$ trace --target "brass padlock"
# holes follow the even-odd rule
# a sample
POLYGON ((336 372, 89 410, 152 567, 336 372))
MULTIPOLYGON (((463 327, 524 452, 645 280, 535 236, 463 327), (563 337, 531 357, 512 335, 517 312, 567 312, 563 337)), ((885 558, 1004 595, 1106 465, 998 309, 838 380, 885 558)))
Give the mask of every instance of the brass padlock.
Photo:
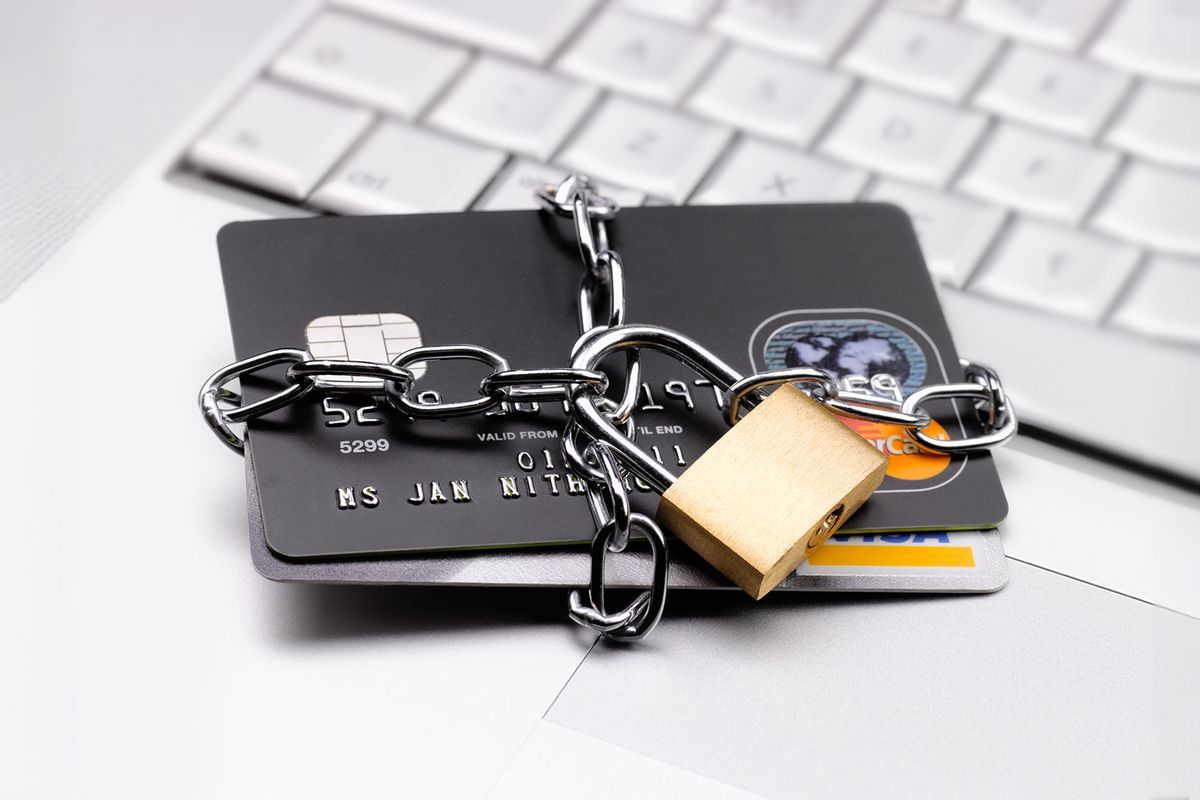
POLYGON ((663 495, 655 517, 697 553, 756 599, 761 598, 796 568, 869 498, 883 480, 888 458, 803 392, 791 385, 783 385, 757 406, 699 457, 663 495))
MULTIPOLYGON (((756 406, 677 478, 620 432, 582 391, 574 399, 579 422, 588 434, 610 445, 630 470, 663 494, 656 517, 703 558, 756 599, 761 598, 803 562, 811 551, 825 541, 866 501, 883 480, 888 458, 802 391, 785 384, 756 406)), ((742 377, 714 355, 684 335, 659 327, 627 325, 600 331, 577 344, 573 367, 594 370, 607 355, 629 347, 658 349, 675 356, 720 387, 728 389, 742 377)))

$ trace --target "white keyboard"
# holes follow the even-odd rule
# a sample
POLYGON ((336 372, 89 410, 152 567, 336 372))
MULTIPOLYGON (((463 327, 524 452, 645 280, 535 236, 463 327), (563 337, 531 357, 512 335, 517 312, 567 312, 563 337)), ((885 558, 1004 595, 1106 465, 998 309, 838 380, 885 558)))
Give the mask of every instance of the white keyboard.
POLYGON ((1199 480, 1198 437, 1171 424, 1144 425, 1126 393, 1160 386, 1178 397, 1200 393, 1200 0, 837 0, 626 0, 606 4, 581 0, 339 0, 321 10, 186 152, 185 169, 315 211, 354 214, 533 207, 532 188, 575 169, 589 173, 623 203, 749 203, 870 200, 896 202, 911 213, 961 351, 1000 368, 1025 418, 1034 425, 1199 480))

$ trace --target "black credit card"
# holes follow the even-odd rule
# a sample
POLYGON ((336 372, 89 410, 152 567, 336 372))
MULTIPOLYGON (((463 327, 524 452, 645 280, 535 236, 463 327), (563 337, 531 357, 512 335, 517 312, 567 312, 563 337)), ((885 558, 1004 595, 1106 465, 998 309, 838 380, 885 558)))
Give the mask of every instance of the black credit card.
MULTIPOLYGON (((828 369, 854 389, 900 398, 924 384, 960 381, 963 373, 909 220, 897 208, 882 204, 625 208, 610 226, 611 245, 622 254, 627 280, 628 321, 661 325, 689 334, 741 371, 810 365, 828 369)), ((384 359, 417 344, 477 343, 498 352, 515 368, 567 365, 576 333, 576 299, 582 267, 566 221, 524 211, 236 222, 222 229, 218 242, 236 352, 240 359, 270 348, 307 347, 318 357, 384 359)), ((565 469, 559 449, 565 417, 560 403, 526 406, 481 417, 411 422, 366 391, 330 396, 311 393, 293 406, 249 425, 267 544, 276 554, 297 559, 572 543, 589 541, 595 529, 579 482, 565 469)), ((900 428, 847 422, 891 457, 888 479, 866 505, 844 525, 845 532, 988 529, 1002 522, 1008 507, 989 454, 948 457, 920 453, 900 428)), ((637 423, 639 444, 670 468, 682 470, 725 430, 715 389, 663 354, 645 353, 637 423)), ((447 401, 477 397, 484 365, 438 362, 419 378, 416 391, 435 391, 447 401)), ((978 430, 972 410, 947 404, 936 411, 935 433, 958 437, 978 430)), ((242 381, 249 402, 281 387, 279 371, 242 381)), ((651 514, 659 501, 654 493, 635 491, 634 505, 651 514)))

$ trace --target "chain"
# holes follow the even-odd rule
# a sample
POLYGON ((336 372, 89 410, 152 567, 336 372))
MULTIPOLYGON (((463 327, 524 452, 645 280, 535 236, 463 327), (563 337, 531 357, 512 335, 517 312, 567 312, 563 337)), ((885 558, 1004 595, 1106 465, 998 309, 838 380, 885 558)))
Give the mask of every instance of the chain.
POLYGON ((660 327, 626 325, 624 262, 609 246, 606 223, 619 213, 619 205, 596 192, 585 175, 571 175, 558 185, 545 186, 536 194, 545 211, 572 219, 584 269, 578 296, 579 337, 572 348, 571 366, 513 370, 503 356, 483 346, 464 344, 413 347, 388 363, 314 359, 305 350, 274 349, 223 367, 205 382, 198 397, 202 416, 219 439, 234 451, 244 455, 245 439, 232 428, 293 404, 315 389, 323 393, 363 391, 362 385, 346 384, 345 378, 370 378, 383 386, 377 393, 410 421, 479 415, 520 402, 557 401, 565 402, 569 419, 561 439, 564 460, 588 486, 587 497, 597 527, 591 549, 591 578, 588 592, 571 591, 568 614, 577 622, 613 639, 639 639, 649 634, 661 619, 665 602, 669 558, 666 538, 654 519, 631 510, 627 482, 630 472, 662 492, 675 478, 636 447, 634 417, 641 381, 640 353, 644 349, 657 349, 692 367, 724 391, 726 422, 731 426, 763 400, 769 387, 787 383, 798 384, 834 414, 902 427, 923 450, 948 454, 991 448, 1014 436, 1018 422, 996 372, 980 364, 963 361, 965 382, 921 387, 901 401, 840 388, 833 374, 815 368, 793 368, 742 376, 690 337, 660 327), (648 541, 652 555, 652 584, 621 611, 608 612, 605 594, 606 555, 624 551, 634 533, 648 541), (454 401, 423 402, 413 366, 446 360, 472 360, 490 368, 475 397, 454 401), (934 419, 925 406, 932 401, 962 399, 972 401, 983 433, 955 440, 936 438, 925 431, 934 419), (284 389, 248 405, 227 386, 233 381, 279 365, 287 365, 284 389), (619 351, 626 355, 621 397, 608 397, 611 382, 599 363, 619 351))

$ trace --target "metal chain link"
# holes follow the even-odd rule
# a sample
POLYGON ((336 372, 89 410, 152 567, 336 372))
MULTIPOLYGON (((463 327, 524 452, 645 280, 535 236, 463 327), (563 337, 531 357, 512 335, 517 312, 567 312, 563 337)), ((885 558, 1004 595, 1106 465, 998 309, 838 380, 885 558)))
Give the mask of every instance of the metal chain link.
POLYGON ((1016 433, 1017 423, 997 374, 986 366, 961 360, 968 383, 924 386, 900 401, 884 397, 843 390, 833 376, 823 370, 808 368, 796 368, 756 373, 739 380, 725 392, 726 422, 732 426, 742 415, 742 407, 754 408, 764 397, 762 390, 770 386, 788 383, 814 385, 810 396, 838 415, 904 428, 921 448, 932 453, 950 454, 990 448, 1005 442, 1016 433), (983 433, 957 440, 945 440, 932 437, 924 430, 934 419, 924 407, 929 400, 973 399, 983 433))
POLYGON ((493 372, 481 382, 480 390, 484 395, 497 396, 506 402, 569 401, 571 386, 584 385, 601 394, 607 391, 609 379, 605 373, 593 370, 579 370, 568 368, 522 369, 493 372))
POLYGON ((591 578, 587 596, 573 590, 569 604, 571 619, 613 639, 639 639, 650 633, 662 617, 667 588, 668 550, 665 535, 653 519, 630 510, 627 468, 660 489, 674 479, 665 469, 645 471, 645 460, 635 444, 634 414, 641 382, 640 350, 655 348, 694 368, 723 388, 726 423, 732 425, 766 398, 766 389, 787 383, 800 386, 832 413, 904 428, 921 448, 934 453, 953 454, 995 447, 1013 437, 1018 420, 994 369, 963 360, 965 382, 921 387, 902 401, 843 389, 832 374, 815 368, 791 368, 742 376, 687 336, 658 327, 626 325, 624 262, 609 246, 607 225, 621 209, 614 201, 597 193, 585 175, 571 175, 559 184, 545 186, 536 194, 546 212, 571 218, 584 267, 578 298, 579 336, 571 351, 571 366, 512 370, 507 360, 490 349, 470 344, 420 346, 400 354, 389 363, 313 359, 305 350, 274 349, 226 366, 209 377, 198 395, 202 416, 223 444, 244 455, 245 439, 231 427, 283 409, 315 389, 327 394, 364 390, 344 381, 357 376, 383 382, 375 392, 408 419, 442 419, 482 414, 514 402, 562 401, 570 412, 560 445, 567 464, 585 483, 596 526, 591 551, 591 578), (652 584, 622 611, 608 613, 605 602, 605 556, 624 551, 634 532, 649 542, 652 558, 652 584), (441 360, 473 360, 492 369, 480 382, 478 397, 452 402, 420 402, 413 366, 441 360), (982 433, 956 440, 936 439, 925 430, 933 420, 926 403, 957 399, 972 401, 982 433), (227 386, 233 381, 281 364, 287 365, 284 388, 249 405, 227 386), (624 382, 620 399, 607 396, 611 380, 598 363, 617 352, 625 352, 624 382))
MULTIPOLYGON (((591 582, 586 602, 578 591, 570 593, 570 618, 612 639, 638 639, 648 635, 660 619, 665 604, 668 557, 666 538, 657 524, 647 516, 631 512, 623 475, 612 451, 604 444, 593 439, 580 451, 577 440, 582 432, 576 414, 572 413, 561 441, 563 458, 588 485, 588 497, 597 526, 592 548, 591 582), (652 585, 620 613, 607 614, 605 604, 605 561, 607 554, 623 552, 634 528, 650 542, 653 560, 652 585)), ((544 210, 572 219, 584 269, 578 297, 579 341, 591 334, 624 325, 626 315, 624 265, 618 253, 609 247, 606 223, 620 211, 617 203, 597 193, 586 176, 572 175, 557 186, 545 185, 538 194, 544 210)), ((623 394, 619 401, 588 392, 611 424, 624 426, 627 441, 632 441, 635 433, 633 418, 641 383, 640 353, 636 349, 626 352, 623 394)), ((584 388, 576 388, 570 400, 572 410, 584 388)))

